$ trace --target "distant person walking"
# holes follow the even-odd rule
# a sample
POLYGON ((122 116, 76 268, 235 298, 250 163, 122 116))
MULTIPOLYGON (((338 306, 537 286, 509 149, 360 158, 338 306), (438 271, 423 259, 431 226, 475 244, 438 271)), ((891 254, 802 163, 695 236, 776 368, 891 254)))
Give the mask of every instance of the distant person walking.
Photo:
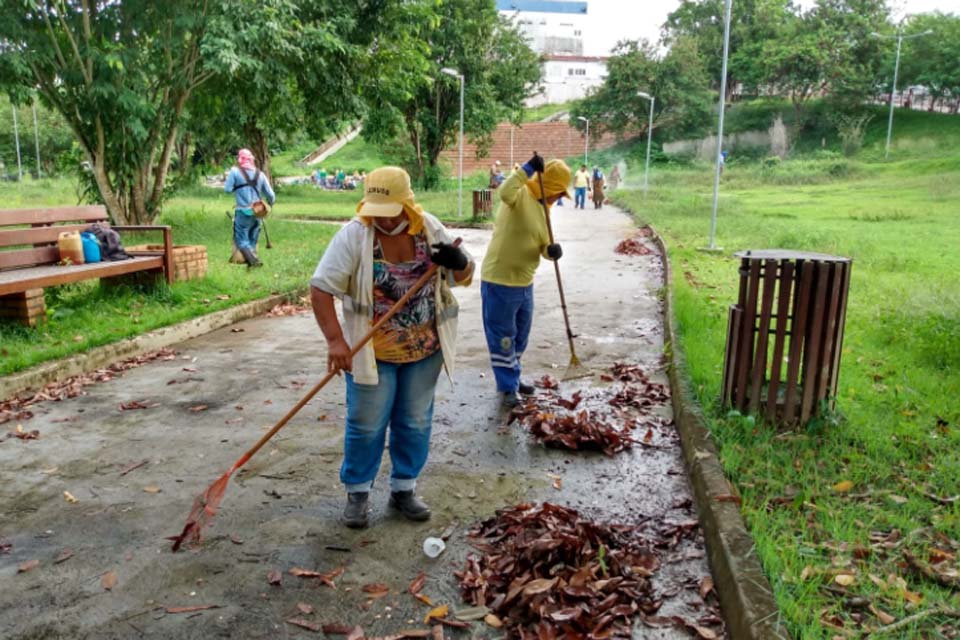
POLYGON ((256 253, 256 249, 262 224, 259 218, 254 215, 254 203, 265 200, 271 205, 275 202, 275 195, 265 175, 258 170, 252 152, 247 149, 241 149, 237 156, 237 165, 230 169, 224 188, 225 192, 234 194, 235 200, 235 210, 233 218, 233 242, 249 268, 263 266, 256 253))
POLYGON ((614 166, 609 177, 609 183, 611 191, 617 189, 622 178, 619 170, 619 166, 614 166))
POLYGON ((592 187, 593 201, 596 209, 601 209, 605 197, 604 192, 605 181, 603 171, 597 166, 595 165, 592 176, 592 187))
POLYGON ((587 192, 590 187, 590 176, 587 167, 584 163, 574 175, 574 186, 575 208, 585 209, 585 205, 587 192))

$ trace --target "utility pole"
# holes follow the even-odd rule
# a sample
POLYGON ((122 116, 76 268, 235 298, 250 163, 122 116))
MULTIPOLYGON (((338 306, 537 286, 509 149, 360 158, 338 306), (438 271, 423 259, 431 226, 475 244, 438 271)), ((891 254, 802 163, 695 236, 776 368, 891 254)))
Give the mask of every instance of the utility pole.
POLYGON ((716 250, 715 240, 721 166, 725 105, 727 82, 727 70, 732 0, 726 0, 725 5, 724 35, 719 110, 718 130, 715 161, 715 172, 711 220, 708 249, 712 251, 716 250))
POLYGON ((36 176, 39 180, 42 176, 38 131, 38 126, 36 104, 35 98, 32 104, 32 106, 35 140, 36 164, 37 174, 36 176))
POLYGON ((897 41, 895 64, 893 79, 889 101, 889 108, 888 125, 885 148, 885 160, 889 159, 889 153, 891 141, 894 112, 894 100, 897 86, 899 65, 903 40, 906 40, 931 34, 934 32, 930 30, 908 36, 904 36, 902 32, 902 23, 895 36, 886 36, 872 31, 871 36, 882 39, 891 39, 895 37, 897 41))
POLYGON ((23 176, 21 156, 19 135, 17 115, 17 109, 16 105, 12 105, 16 152, 18 172, 18 180, 22 182, 23 176))

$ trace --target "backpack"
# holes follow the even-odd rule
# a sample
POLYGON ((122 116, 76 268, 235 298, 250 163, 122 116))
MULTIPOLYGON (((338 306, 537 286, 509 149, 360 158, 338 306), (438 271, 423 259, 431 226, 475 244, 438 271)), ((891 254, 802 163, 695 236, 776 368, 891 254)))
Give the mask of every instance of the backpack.
POLYGON ((100 246, 101 259, 104 261, 116 261, 130 259, 133 257, 126 253, 122 245, 120 236, 118 232, 108 226, 95 223, 83 231, 93 234, 96 238, 100 246))

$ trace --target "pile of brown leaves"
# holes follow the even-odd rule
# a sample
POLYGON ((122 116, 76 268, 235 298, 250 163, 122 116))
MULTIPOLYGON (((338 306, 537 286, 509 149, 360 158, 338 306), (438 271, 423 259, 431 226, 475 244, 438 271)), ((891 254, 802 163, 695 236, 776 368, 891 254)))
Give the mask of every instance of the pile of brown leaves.
POLYGON ((578 391, 569 400, 557 394, 539 395, 514 408, 508 420, 508 425, 517 421, 537 439, 548 446, 577 450, 599 450, 609 455, 631 448, 634 442, 627 432, 632 423, 621 430, 613 426, 604 415, 597 411, 586 409, 575 411, 583 398, 578 391))
POLYGON ((98 369, 90 373, 73 376, 62 381, 48 384, 38 392, 31 395, 0 401, 0 424, 12 421, 25 421, 35 416, 28 408, 37 404, 48 401, 61 401, 82 395, 85 387, 109 381, 121 376, 123 372, 157 360, 172 360, 176 358, 176 352, 170 349, 161 349, 114 363, 105 368, 98 369))
POLYGON ((654 252, 636 239, 631 238, 623 240, 616 246, 615 251, 617 254, 633 256, 640 256, 649 255, 654 252))
POLYGON ((585 520, 574 510, 548 503, 539 506, 523 504, 497 512, 497 516, 482 523, 471 532, 472 545, 483 554, 479 558, 471 553, 463 570, 456 573, 466 602, 487 608, 499 619, 510 638, 630 637, 632 622, 637 615, 655 613, 662 604, 653 594, 650 578, 660 568, 660 560, 634 527, 622 525, 605 525, 585 520))

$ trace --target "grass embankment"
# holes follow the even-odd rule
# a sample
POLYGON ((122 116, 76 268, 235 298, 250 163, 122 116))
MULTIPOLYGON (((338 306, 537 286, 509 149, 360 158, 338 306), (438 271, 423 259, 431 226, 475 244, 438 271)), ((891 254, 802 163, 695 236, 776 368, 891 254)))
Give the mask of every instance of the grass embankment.
MULTIPOLYGON (((168 325, 276 293, 291 293, 303 290, 336 226, 306 223, 299 219, 352 218, 361 195, 360 191, 327 191, 300 185, 277 188, 278 204, 267 222, 273 249, 267 251, 262 237, 260 253, 267 267, 250 271, 240 265, 227 264, 231 249, 231 225, 224 212, 232 210, 233 198, 218 189, 199 186, 184 190, 166 204, 160 223, 172 225, 175 244, 205 244, 208 252, 208 273, 205 279, 146 290, 103 290, 96 280, 45 289, 49 321, 34 330, 0 322, 0 375, 6 375, 46 361, 78 353, 168 325)), ((5 208, 74 205, 77 201, 73 180, 63 178, 1 185, 0 192, 5 208)), ((418 200, 427 210, 448 222, 457 222, 457 190, 418 193, 418 200)), ((464 222, 471 222, 471 189, 484 185, 485 176, 474 176, 464 181, 464 222)), ((157 241, 157 237, 124 237, 125 245, 157 241)))
MULTIPOLYGON (((698 251, 708 243, 713 174, 708 167, 657 171, 647 200, 636 190, 619 191, 616 199, 659 230, 668 244, 674 275, 674 310, 689 376, 719 447, 726 472, 743 496, 742 510, 789 630, 797 638, 849 637, 866 626, 873 627, 939 606, 960 609, 958 593, 906 569, 904 550, 944 573, 957 572, 960 503, 948 499, 960 493, 960 291, 956 275, 960 270, 960 218, 960 158, 951 142, 960 138, 960 119, 943 116, 931 127, 929 115, 898 117, 901 136, 894 148, 893 163, 852 164, 842 159, 788 161, 778 166, 728 166, 721 189, 717 239, 722 256, 698 251), (761 248, 801 249, 848 256, 854 259, 837 402, 839 414, 795 431, 781 431, 718 407, 728 305, 736 301, 739 262, 729 256, 736 250, 761 248)), ((886 637, 951 637, 938 631, 947 619, 930 615, 886 637)), ((882 157, 874 127, 863 158, 882 157)))

